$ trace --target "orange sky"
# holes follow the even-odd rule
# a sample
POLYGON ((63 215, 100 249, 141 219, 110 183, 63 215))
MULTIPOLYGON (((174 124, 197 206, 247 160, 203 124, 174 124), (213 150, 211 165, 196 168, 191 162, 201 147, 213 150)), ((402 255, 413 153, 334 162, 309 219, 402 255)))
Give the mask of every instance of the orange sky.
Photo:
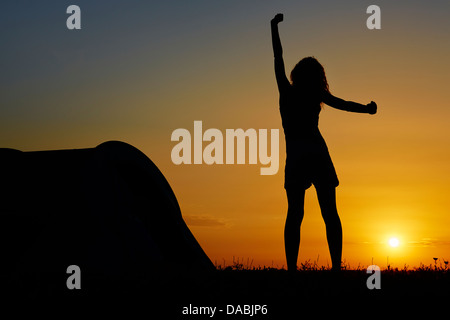
MULTIPOLYGON (((8 48, 1 53, 6 70, 1 79, 0 146, 28 150, 92 147, 106 140, 122 140, 139 148, 153 160, 165 175, 177 195, 186 222, 213 262, 231 264, 233 256, 252 261, 254 265, 284 265, 283 229, 287 204, 283 187, 285 151, 273 68, 269 21, 275 12, 285 12, 285 20, 280 26, 287 71, 303 56, 314 55, 324 65, 332 93, 344 99, 367 103, 373 100, 378 103, 379 113, 374 116, 348 113, 325 107, 320 116, 320 129, 327 143, 340 180, 337 191, 338 207, 344 230, 343 258, 353 266, 375 263, 385 267, 387 260, 397 266, 433 263, 432 257, 447 258, 450 247, 450 147, 449 106, 450 44, 448 40, 450 24, 445 14, 450 6, 443 3, 434 7, 416 2, 380 2, 383 29, 370 31, 365 26, 367 4, 355 1, 345 1, 338 6, 328 1, 307 5, 281 2, 277 5, 264 1, 257 9, 249 3, 231 2, 219 5, 157 5, 133 3, 132 7, 117 3, 99 19, 85 20, 85 27, 77 34, 56 27, 59 18, 53 7, 36 10, 37 19, 50 14, 49 23, 31 31, 23 27, 20 7, 15 8, 16 20, 8 18, 9 27, 3 36, 8 48), (184 127, 193 132, 193 120, 202 120, 204 129, 280 129, 280 170, 275 176, 260 176, 259 165, 173 165, 170 156, 174 143, 170 139, 172 131, 184 127), (389 248, 386 240, 394 236, 401 240, 398 248, 389 248)), ((313 187, 307 192, 299 261, 319 259, 319 265, 330 263, 324 228, 313 187)))

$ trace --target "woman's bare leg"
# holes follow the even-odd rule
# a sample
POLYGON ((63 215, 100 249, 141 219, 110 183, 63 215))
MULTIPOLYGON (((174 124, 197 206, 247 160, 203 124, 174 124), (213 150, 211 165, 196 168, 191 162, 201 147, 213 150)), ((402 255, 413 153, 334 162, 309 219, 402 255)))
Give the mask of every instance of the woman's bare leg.
POLYGON ((296 271, 300 240, 300 229, 301 223, 303 219, 304 213, 304 204, 305 190, 301 189, 299 190, 287 190, 288 205, 288 209, 284 232, 285 245, 285 249, 288 271, 296 271))
POLYGON ((341 266, 342 248, 342 228, 340 219, 337 211, 336 200, 336 194, 335 187, 329 187, 326 186, 322 187, 316 187, 317 194, 319 203, 321 210, 322 216, 326 225, 326 231, 328 244, 332 262, 332 266, 333 270, 340 270, 341 266))

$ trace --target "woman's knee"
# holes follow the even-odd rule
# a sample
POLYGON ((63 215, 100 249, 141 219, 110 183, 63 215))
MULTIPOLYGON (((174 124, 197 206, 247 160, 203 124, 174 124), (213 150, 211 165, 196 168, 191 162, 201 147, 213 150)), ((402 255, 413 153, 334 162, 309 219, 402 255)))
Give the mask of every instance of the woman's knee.
POLYGON ((322 216, 326 225, 336 225, 340 224, 340 219, 336 208, 329 209, 321 210, 322 212, 322 216))
POLYGON ((287 223, 295 225, 300 225, 303 219, 304 213, 304 204, 305 190, 286 190, 287 192, 288 204, 287 223))
POLYGON ((323 214, 325 213, 326 214, 332 216, 336 214, 337 214, 336 196, 335 189, 334 187, 316 187, 317 195, 320 207, 323 214))
POLYGON ((289 223, 295 224, 296 225, 300 225, 303 219, 304 213, 303 207, 289 207, 288 210, 286 222, 289 223))

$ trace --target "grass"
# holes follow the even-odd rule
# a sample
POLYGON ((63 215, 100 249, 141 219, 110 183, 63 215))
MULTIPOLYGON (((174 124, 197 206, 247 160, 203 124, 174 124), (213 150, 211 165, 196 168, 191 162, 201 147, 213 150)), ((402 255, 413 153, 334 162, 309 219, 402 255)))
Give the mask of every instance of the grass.
POLYGON ((266 300, 278 303, 292 300, 304 301, 310 299, 319 299, 323 297, 333 297, 339 299, 344 298, 386 300, 399 300, 415 298, 427 299, 431 298, 436 299, 449 297, 450 289, 450 272, 447 260, 435 258, 428 264, 421 264, 417 267, 410 267, 406 264, 401 268, 389 266, 381 270, 381 290, 368 289, 366 283, 368 278, 371 274, 367 274, 367 266, 358 265, 355 269, 347 263, 343 263, 342 271, 338 273, 332 272, 330 266, 320 266, 317 261, 306 260, 298 264, 298 272, 292 274, 287 272, 283 267, 279 268, 271 266, 253 266, 252 262, 245 259, 234 259, 231 265, 216 265, 217 273, 210 280, 213 287, 220 289, 216 296, 217 300, 226 300, 226 297, 233 297, 243 301, 263 296, 266 300))
MULTIPOLYGON (((237 271, 250 270, 254 271, 261 270, 280 270, 278 271, 286 270, 283 264, 280 269, 278 266, 274 267, 273 262, 271 266, 262 265, 257 266, 253 266, 253 260, 248 259, 236 258, 233 256, 232 264, 227 265, 225 260, 223 260, 223 264, 218 264, 216 260, 214 264, 218 271, 230 271, 232 270, 237 271)), ((389 264, 383 269, 380 270, 383 272, 391 271, 400 272, 411 271, 432 272, 430 271, 439 272, 445 272, 449 270, 448 260, 437 258, 433 258, 434 263, 431 263, 427 265, 420 263, 418 267, 411 267, 406 264, 401 268, 396 267, 394 268, 389 264)), ((331 267, 328 263, 327 266, 318 264, 319 258, 315 260, 309 259, 299 263, 297 267, 299 271, 330 271, 331 267)), ((360 264, 354 269, 349 263, 344 260, 341 267, 343 271, 366 271, 368 266, 365 266, 360 264)))

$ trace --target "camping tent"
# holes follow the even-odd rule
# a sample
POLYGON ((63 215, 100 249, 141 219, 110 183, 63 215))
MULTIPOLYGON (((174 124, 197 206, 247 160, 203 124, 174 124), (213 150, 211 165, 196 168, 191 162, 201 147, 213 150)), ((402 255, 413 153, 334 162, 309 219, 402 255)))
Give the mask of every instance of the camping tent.
POLYGON ((0 239, 2 254, 1 275, 13 287, 31 285, 58 291, 66 286, 66 268, 73 264, 80 267, 85 287, 97 288, 113 282, 115 287, 137 287, 142 279, 156 279, 161 272, 196 271, 212 270, 214 267, 184 222, 176 197, 166 179, 153 162, 137 149, 123 142, 111 141, 89 149, 26 152, 10 149, 0 149, 0 239))

